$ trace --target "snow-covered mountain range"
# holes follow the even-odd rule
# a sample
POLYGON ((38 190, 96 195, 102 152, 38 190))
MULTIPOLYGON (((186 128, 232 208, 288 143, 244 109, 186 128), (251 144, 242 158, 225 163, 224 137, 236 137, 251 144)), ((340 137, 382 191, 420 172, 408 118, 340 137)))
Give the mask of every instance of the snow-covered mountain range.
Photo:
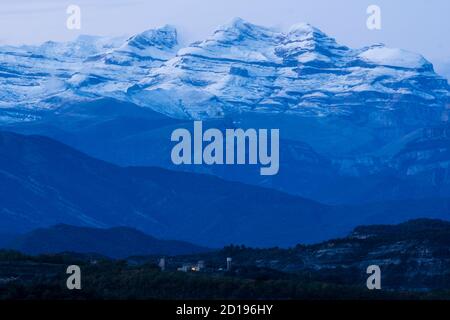
MULTIPOLYGON (((418 122, 441 116, 450 99, 448 82, 434 72, 432 64, 418 54, 378 45, 360 49, 353 49, 340 45, 332 38, 309 24, 296 24, 287 33, 255 25, 236 17, 232 22, 216 29, 211 36, 203 41, 180 47, 175 28, 169 26, 147 31, 129 38, 120 37, 114 38, 83 36, 72 42, 64 43, 47 42, 39 46, 0 47, 0 107, 56 108, 69 101, 108 97, 129 101, 177 118, 218 118, 249 111, 292 114, 319 117, 338 114, 345 116, 357 112, 362 108, 401 112, 403 121, 418 122), (409 113, 404 110, 420 110, 420 116, 415 112, 409 113)), ((385 122, 399 120, 367 112, 369 116, 385 122)))

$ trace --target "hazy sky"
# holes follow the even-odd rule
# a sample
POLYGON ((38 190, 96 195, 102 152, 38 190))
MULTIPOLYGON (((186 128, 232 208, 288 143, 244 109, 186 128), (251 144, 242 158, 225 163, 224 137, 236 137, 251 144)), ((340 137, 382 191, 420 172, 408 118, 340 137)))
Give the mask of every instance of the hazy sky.
POLYGON ((218 25, 223 24, 237 16, 258 24, 286 29, 291 25, 300 22, 309 22, 335 38, 341 43, 354 48, 381 42, 393 47, 403 48, 420 53, 437 65, 439 72, 450 74, 450 0, 271 0, 98 0, 42 0, 38 1, 24 0, 0 0, 0 44, 38 43, 48 40, 70 40, 81 34, 115 35, 132 34, 168 23, 177 27, 184 42, 199 40, 210 34, 218 25), (82 11, 82 29, 78 31, 68 30, 66 26, 66 9, 71 4, 79 5, 82 11), (371 3, 381 7, 382 19, 382 30, 371 31, 366 28, 367 15, 366 10, 371 3))

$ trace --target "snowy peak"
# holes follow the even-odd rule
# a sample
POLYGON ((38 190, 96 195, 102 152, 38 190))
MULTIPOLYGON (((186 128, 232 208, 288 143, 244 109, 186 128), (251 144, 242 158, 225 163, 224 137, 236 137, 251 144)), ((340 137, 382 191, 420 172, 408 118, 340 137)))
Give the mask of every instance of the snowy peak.
POLYGON ((178 48, 177 32, 174 27, 167 25, 157 29, 152 29, 138 34, 129 38, 122 46, 103 55, 104 61, 106 64, 127 65, 131 65, 134 63, 140 63, 147 60, 154 61, 165 61, 174 56, 178 48))
POLYGON ((110 37, 81 35, 73 41, 59 43, 52 41, 46 42, 39 46, 0 47, 0 67, 6 71, 0 74, 0 86, 4 89, 0 96, 0 107, 19 107, 56 108, 68 101, 77 101, 101 97, 110 97, 126 99, 123 94, 129 86, 144 78, 152 68, 156 68, 169 59, 175 56, 178 49, 177 30, 169 25, 155 30, 148 30, 130 38, 124 37, 110 37))
POLYGON ((294 25, 290 28, 288 33, 288 37, 293 40, 303 40, 320 37, 328 37, 322 31, 316 28, 308 23, 299 23, 294 25))
POLYGON ((325 63, 330 64, 338 62, 336 59, 341 59, 350 52, 349 48, 340 45, 336 43, 335 39, 328 36, 320 30, 306 23, 301 23, 292 26, 286 35, 283 44, 277 48, 278 53, 288 61, 293 61, 305 64, 314 62, 315 63, 325 63))
POLYGON ((263 41, 267 39, 275 38, 281 35, 281 34, 271 29, 261 26, 256 25, 246 21, 240 18, 235 18, 229 23, 225 25, 221 26, 215 31, 213 36, 214 40, 224 42, 234 41, 238 42, 247 40, 251 39, 259 41, 263 41))
POLYGON ((125 46, 131 47, 141 51, 151 47, 157 48, 161 50, 172 49, 178 45, 177 35, 177 31, 175 27, 168 25, 164 25, 166 26, 156 29, 151 29, 136 35, 128 39, 125 46))
POLYGON ((298 47, 305 49, 313 50, 321 48, 330 48, 335 49, 348 50, 347 47, 338 45, 335 40, 324 33, 320 30, 306 23, 300 23, 292 26, 286 36, 286 41, 296 43, 298 47))
POLYGON ((37 47, 27 47, 27 50, 48 57, 56 58, 61 61, 65 58, 75 58, 82 59, 119 47, 125 39, 124 37, 108 37, 84 35, 80 35, 75 40, 67 42, 60 42, 48 41, 37 47))
POLYGON ((271 62, 276 59, 274 48, 280 40, 282 34, 270 29, 252 24, 240 18, 234 18, 231 22, 216 29, 210 37, 203 41, 193 43, 187 47, 182 49, 178 52, 178 56, 183 57, 198 57, 218 59, 229 59, 245 61, 271 62))
POLYGON ((425 69, 432 70, 432 66, 430 62, 425 59, 422 55, 415 53, 410 52, 405 50, 393 48, 389 48, 382 44, 380 45, 371 46, 358 55, 359 57, 369 63, 386 66, 403 68, 416 69, 425 69))
POLYGON ((178 48, 177 32, 174 27, 167 25, 160 28, 148 30, 128 38, 121 46, 91 57, 84 62, 78 72, 69 79, 68 83, 72 88, 76 89, 78 94, 104 96, 126 100, 124 94, 128 87, 136 83, 146 76, 151 69, 159 67, 165 62, 176 55, 178 48))

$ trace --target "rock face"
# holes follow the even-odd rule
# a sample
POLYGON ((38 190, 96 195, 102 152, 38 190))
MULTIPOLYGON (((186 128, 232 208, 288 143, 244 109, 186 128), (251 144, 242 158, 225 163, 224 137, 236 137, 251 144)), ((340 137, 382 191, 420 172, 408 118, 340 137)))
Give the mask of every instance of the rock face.
POLYGON ((398 225, 390 226, 384 225, 361 227, 356 228, 348 238, 329 242, 309 248, 303 252, 303 259, 306 268, 322 270, 325 275, 327 269, 344 269, 364 270, 371 265, 380 265, 384 287, 424 289, 437 288, 448 288, 449 283, 450 253, 448 246, 450 242, 450 223, 438 220, 418 219, 398 225))
MULTIPOLYGON (((336 282, 344 284, 353 284, 357 287, 365 288, 368 275, 366 271, 369 266, 376 265, 380 267, 381 273, 381 285, 384 290, 389 289, 404 290, 411 289, 415 290, 448 289, 450 285, 450 252, 449 248, 450 238, 450 223, 441 220, 419 219, 396 225, 375 225, 358 227, 347 237, 308 246, 300 245, 290 249, 273 249, 259 250, 235 247, 227 248, 212 258, 223 261, 227 255, 232 257, 236 266, 256 266, 262 268, 269 268, 282 271, 304 273, 314 278, 327 282, 336 282)), ((214 262, 205 258, 208 264, 214 262)))

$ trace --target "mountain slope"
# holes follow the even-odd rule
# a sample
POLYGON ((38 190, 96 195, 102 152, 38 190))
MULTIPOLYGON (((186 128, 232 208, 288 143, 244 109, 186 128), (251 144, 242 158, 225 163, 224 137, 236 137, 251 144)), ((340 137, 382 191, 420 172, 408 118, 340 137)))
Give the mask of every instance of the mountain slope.
MULTIPOLYGON (((239 128, 275 127, 281 124, 280 157, 280 173, 272 177, 260 177, 258 168, 254 166, 174 166, 170 158, 172 144, 168 142, 171 134, 177 128, 192 128, 192 121, 174 119, 147 108, 142 108, 130 103, 121 102, 114 99, 100 99, 85 103, 68 104, 58 110, 36 111, 32 114, 37 120, 1 126, 4 130, 27 134, 43 135, 62 142, 93 157, 122 166, 154 166, 214 175, 220 178, 279 190, 329 204, 350 204, 433 198, 450 198, 448 166, 450 159, 448 150, 448 124, 418 129, 367 154, 340 157, 320 152, 294 135, 309 131, 308 137, 314 140, 314 145, 327 145, 335 151, 341 146, 355 147, 360 139, 364 141, 366 134, 355 135, 350 126, 342 122, 330 123, 335 129, 314 127, 313 120, 294 126, 298 118, 282 121, 277 117, 248 117, 239 123, 231 119, 220 119, 204 121, 203 126, 222 129, 239 128)), ((0 117, 20 111, 16 109, 0 110, 0 117)))
POLYGON ((48 138, 37 136, 25 136, 4 132, 0 132, 0 233, 20 233, 61 223, 78 226, 101 227, 129 226, 160 238, 182 240, 207 246, 219 246, 231 243, 241 243, 257 246, 287 246, 301 242, 310 243, 339 236, 348 232, 355 226, 365 222, 377 223, 398 222, 417 217, 447 218, 450 213, 447 199, 430 199, 359 206, 327 206, 308 200, 276 191, 233 182, 227 182, 211 176, 171 171, 157 168, 145 167, 124 168, 94 159, 48 138))
POLYGON ((298 238, 315 238, 323 216, 329 214, 328 207, 313 202, 274 191, 224 181, 211 177, 193 174, 172 172, 156 168, 122 168, 91 158, 57 142, 38 136, 27 137, 9 133, 0 133, 0 175, 1 231, 26 231, 59 223, 95 227, 132 226, 158 237, 185 240, 202 244, 215 245, 233 242, 243 242, 261 245, 290 243, 298 238), (314 227, 309 226, 313 220, 319 223, 314 227))
POLYGON ((49 254, 66 252, 85 253, 94 253, 99 254, 113 258, 124 258, 136 255, 179 255, 199 253, 208 251, 208 249, 185 242, 180 241, 160 240, 150 236, 131 228, 119 227, 107 229, 100 229, 62 225, 58 225, 48 228, 35 230, 15 238, 8 243, 4 248, 12 249, 29 254, 49 254))

